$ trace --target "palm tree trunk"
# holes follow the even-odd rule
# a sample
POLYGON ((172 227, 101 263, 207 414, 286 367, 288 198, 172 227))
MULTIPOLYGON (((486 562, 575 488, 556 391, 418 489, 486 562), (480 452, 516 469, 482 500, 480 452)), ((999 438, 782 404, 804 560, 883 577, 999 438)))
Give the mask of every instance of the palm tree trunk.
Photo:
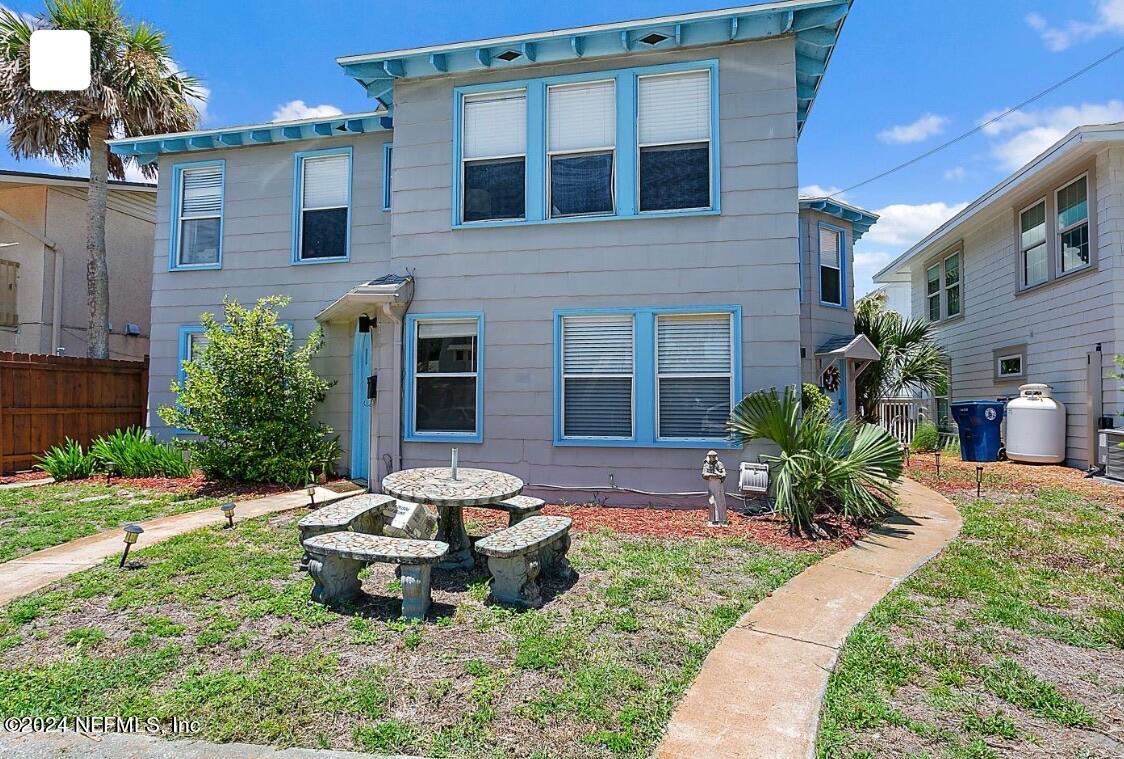
POLYGON ((109 277, 106 256, 105 224, 107 209, 108 158, 106 142, 108 135, 108 125, 102 121, 95 121, 89 125, 90 155, 90 171, 87 204, 87 285, 89 312, 87 356, 94 358, 109 358, 108 336, 109 328, 109 277))

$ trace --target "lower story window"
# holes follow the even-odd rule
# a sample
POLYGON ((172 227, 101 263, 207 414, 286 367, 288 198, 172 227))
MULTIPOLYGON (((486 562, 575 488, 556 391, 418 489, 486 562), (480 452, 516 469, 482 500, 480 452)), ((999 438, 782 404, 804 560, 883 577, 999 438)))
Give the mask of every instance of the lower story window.
POLYGON ((410 387, 411 437, 424 440, 426 436, 450 436, 456 438, 480 438, 480 372, 481 316, 419 317, 410 319, 410 387))
POLYGON ((658 437, 663 438, 690 439, 715 439, 725 436, 725 425, 734 401, 732 383, 734 374, 731 318, 729 314, 692 314, 688 315, 659 315, 656 324, 658 437))

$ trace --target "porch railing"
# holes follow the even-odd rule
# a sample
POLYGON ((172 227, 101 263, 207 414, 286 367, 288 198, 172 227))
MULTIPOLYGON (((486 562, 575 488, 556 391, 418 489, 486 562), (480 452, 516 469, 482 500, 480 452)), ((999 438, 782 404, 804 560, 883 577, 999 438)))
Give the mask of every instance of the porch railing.
POLYGON ((889 399, 879 402, 879 424, 903 444, 909 444, 912 440, 917 427, 919 403, 914 399, 889 399))

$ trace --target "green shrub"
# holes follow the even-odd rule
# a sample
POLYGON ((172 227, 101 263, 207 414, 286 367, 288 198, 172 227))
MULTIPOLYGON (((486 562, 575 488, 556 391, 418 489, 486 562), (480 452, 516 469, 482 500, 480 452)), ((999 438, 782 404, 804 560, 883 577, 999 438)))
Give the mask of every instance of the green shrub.
POLYGON ((319 377, 311 367, 311 357, 323 346, 323 333, 317 328, 302 347, 296 347, 290 328, 279 321, 278 312, 290 299, 273 295, 260 300, 249 309, 232 300, 224 300, 224 324, 207 312, 201 316, 206 345, 192 361, 184 362, 184 381, 172 384, 178 403, 160 408, 158 414, 170 426, 194 431, 201 437, 187 443, 192 453, 192 462, 210 478, 227 478, 258 482, 302 483, 339 455, 340 448, 328 425, 313 423, 313 415, 332 383, 319 377))
POLYGON ((929 452, 936 451, 939 446, 940 434, 936 425, 929 421, 920 421, 917 426, 910 444, 910 448, 912 452, 929 452))
POLYGON ((883 501, 893 497, 893 483, 901 478, 903 455, 899 443, 883 428, 853 420, 831 421, 826 413, 812 409, 801 414, 796 388, 789 385, 780 397, 775 388, 756 392, 746 397, 732 410, 727 426, 733 441, 743 446, 756 438, 771 440, 780 450, 780 454, 762 457, 770 464, 770 488, 773 494, 776 512, 789 521, 794 531, 813 533, 815 517, 823 514, 838 513, 850 519, 880 516, 886 510, 883 501))
POLYGON ((810 411, 823 414, 825 417, 830 416, 833 409, 833 402, 816 384, 804 383, 801 389, 801 402, 802 410, 806 413, 810 411))
POLYGON ((115 432, 97 439, 91 444, 90 453, 95 461, 95 469, 105 472, 111 465, 115 473, 124 477, 190 477, 191 466, 186 459, 181 447, 174 444, 160 444, 138 426, 115 432))
POLYGON ((66 438, 65 444, 51 448, 38 458, 37 468, 47 473, 56 480, 64 480, 83 479, 89 477, 94 469, 95 461, 92 455, 83 450, 82 446, 76 441, 66 438))

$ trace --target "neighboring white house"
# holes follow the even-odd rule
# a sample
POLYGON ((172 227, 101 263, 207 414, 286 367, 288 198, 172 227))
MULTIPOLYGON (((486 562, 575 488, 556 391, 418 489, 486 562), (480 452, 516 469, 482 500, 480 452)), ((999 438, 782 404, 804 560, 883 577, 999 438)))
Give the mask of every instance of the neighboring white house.
MULTIPOLYGON (((293 297, 284 315, 300 340, 319 323, 327 336, 317 369, 335 381, 320 414, 342 437, 344 470, 374 483, 397 468, 446 464, 455 445, 463 462, 510 471, 553 498, 588 497, 591 488, 619 500, 648 503, 664 494, 699 490, 699 467, 708 448, 726 449, 727 461, 754 460, 761 449, 734 450, 724 427, 732 405, 749 391, 828 379, 840 410, 854 404, 848 389, 871 353, 853 334, 852 243, 876 221, 874 214, 824 198, 797 198, 797 144, 850 6, 849 0, 799 0, 339 58, 338 63, 375 101, 369 113, 114 140, 113 151, 159 165, 150 398, 155 406, 175 401, 169 387, 199 345, 199 313, 218 312, 226 295, 245 303, 276 292, 293 297)), ((178 435, 151 413, 151 427, 160 436, 178 435)))
POLYGON ((1096 456, 1096 434, 1102 417, 1119 415, 1124 408, 1124 395, 1114 377, 1113 356, 1124 347, 1118 339, 1124 329, 1124 267, 1121 262, 1124 227, 1124 123, 1079 127, 964 209, 874 276, 876 282, 891 283, 906 277, 911 284, 913 315, 936 323, 938 337, 951 359, 951 400, 1010 398, 1023 383, 1048 383, 1067 410, 1066 462, 1081 467, 1092 465, 1096 456))

